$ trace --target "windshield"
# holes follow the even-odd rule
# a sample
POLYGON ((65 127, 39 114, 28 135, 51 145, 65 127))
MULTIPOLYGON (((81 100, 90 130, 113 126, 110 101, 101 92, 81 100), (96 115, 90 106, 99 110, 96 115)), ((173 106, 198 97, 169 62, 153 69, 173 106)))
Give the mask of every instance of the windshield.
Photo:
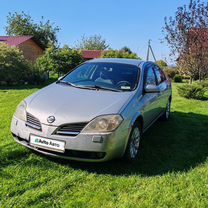
POLYGON ((137 86, 138 82, 138 78, 139 68, 136 66, 127 64, 109 63, 96 63, 92 62, 94 63, 85 63, 81 65, 64 77, 60 82, 65 83, 67 83, 73 86, 95 89, 99 89, 119 91, 130 91, 134 90, 137 86))

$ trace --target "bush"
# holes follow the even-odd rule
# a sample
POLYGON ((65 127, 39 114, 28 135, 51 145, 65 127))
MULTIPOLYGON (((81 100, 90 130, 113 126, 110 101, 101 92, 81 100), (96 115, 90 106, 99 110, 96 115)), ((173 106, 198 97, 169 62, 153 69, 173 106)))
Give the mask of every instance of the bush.
POLYGON ((200 85, 205 88, 208 88, 208 80, 203 80, 205 81, 199 82, 199 86, 200 85))
POLYGON ((20 51, 15 47, 10 47, 4 43, 0 43, 0 85, 4 84, 5 85, 10 85, 23 84, 26 82, 31 84, 35 81, 40 81, 40 75, 39 71, 34 68, 31 63, 28 62, 24 57, 21 51, 20 51))
POLYGON ((169 66, 167 64, 164 60, 158 60, 157 62, 156 60, 156 64, 162 69, 164 69, 169 66))
POLYGON ((177 83, 182 83, 183 82, 182 77, 181 75, 177 74, 176 74, 173 79, 174 82, 177 83))
POLYGON ((108 51, 103 53, 102 58, 121 58, 136 59, 140 59, 137 55, 136 53, 130 53, 126 51, 122 50, 108 50, 108 51))
POLYGON ((178 92, 180 96, 190 99, 203 100, 207 99, 206 98, 205 94, 207 89, 202 86, 196 83, 191 85, 189 84, 185 84, 181 86, 178 86, 178 92))
POLYGON ((182 77, 183 80, 186 80, 190 81, 190 76, 184 75, 182 77))
POLYGON ((176 68, 164 68, 164 71, 167 76, 171 79, 173 79, 177 73, 178 72, 174 69, 176 68))
POLYGON ((44 55, 37 59, 36 63, 36 67, 41 71, 46 72, 51 72, 64 74, 68 72, 84 61, 83 59, 80 51, 74 49, 70 49, 67 45, 62 48, 57 49, 52 46, 47 49, 44 55))

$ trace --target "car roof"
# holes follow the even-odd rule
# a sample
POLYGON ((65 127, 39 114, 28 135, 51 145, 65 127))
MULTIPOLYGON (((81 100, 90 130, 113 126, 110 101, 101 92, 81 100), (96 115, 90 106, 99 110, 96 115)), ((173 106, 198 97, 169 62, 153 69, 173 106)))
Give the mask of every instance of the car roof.
POLYGON ((92 63, 101 62, 110 63, 114 63, 129 64, 139 66, 141 64, 145 63, 145 61, 140 60, 136 59, 132 59, 116 58, 99 58, 97 59, 93 59, 86 62, 92 63))

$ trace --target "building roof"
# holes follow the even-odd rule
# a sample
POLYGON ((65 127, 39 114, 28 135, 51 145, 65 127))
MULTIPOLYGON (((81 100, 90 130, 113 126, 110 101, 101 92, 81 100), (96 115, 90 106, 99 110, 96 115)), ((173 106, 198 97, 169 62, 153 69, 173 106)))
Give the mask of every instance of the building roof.
POLYGON ((87 59, 100 58, 102 54, 104 51, 102 50, 82 50, 82 54, 83 58, 87 59))
POLYGON ((11 46, 17 46, 22 43, 32 38, 34 36, 0 36, 0 42, 3 42, 11 46))
POLYGON ((144 63, 144 61, 137 59, 133 59, 117 58, 98 58, 100 59, 96 59, 88 61, 89 62, 99 62, 112 63, 116 63, 127 64, 139 66, 139 65, 144 63))
POLYGON ((0 42, 2 42, 8 44, 10 46, 17 46, 26 41, 31 39, 37 43, 43 50, 44 48, 43 46, 39 41, 35 40, 33 36, 28 36, 30 35, 26 36, 26 35, 24 36, 0 36, 0 42))

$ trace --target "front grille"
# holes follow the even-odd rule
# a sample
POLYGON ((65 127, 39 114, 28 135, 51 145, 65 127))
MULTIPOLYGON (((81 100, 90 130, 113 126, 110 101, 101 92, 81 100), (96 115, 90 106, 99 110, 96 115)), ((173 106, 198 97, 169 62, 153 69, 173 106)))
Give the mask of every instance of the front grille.
POLYGON ((74 136, 78 135, 87 124, 88 123, 75 123, 71 124, 67 124, 60 127, 56 130, 55 134, 67 136, 74 136))
POLYGON ((35 117, 29 113, 27 113, 26 127, 27 126, 31 128, 36 129, 41 131, 42 129, 40 121, 35 117))

